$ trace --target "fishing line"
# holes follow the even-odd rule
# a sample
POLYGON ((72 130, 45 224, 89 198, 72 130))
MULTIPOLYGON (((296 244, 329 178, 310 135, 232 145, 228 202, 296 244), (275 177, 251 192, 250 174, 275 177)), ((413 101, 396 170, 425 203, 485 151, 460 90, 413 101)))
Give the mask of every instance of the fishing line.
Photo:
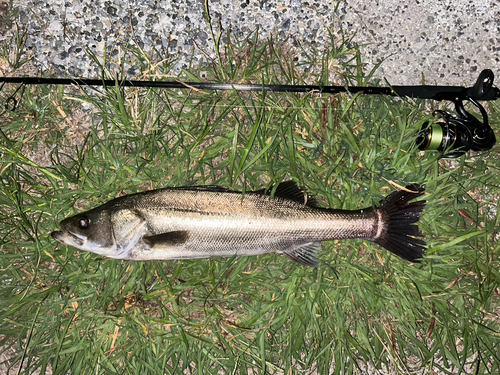
POLYGON ((370 95, 383 95, 397 97, 403 97, 452 102, 455 106, 456 114, 451 114, 445 111, 434 111, 434 115, 440 119, 437 123, 425 123, 417 136, 417 144, 420 150, 436 150, 440 152, 442 157, 451 158, 459 157, 469 150, 478 151, 490 150, 496 142, 495 135, 488 122, 488 116, 484 108, 478 101, 490 101, 500 98, 500 90, 493 87, 494 76, 492 70, 486 69, 481 72, 474 86, 470 87, 452 86, 431 86, 427 85, 415 86, 368 87, 356 86, 302 85, 250 84, 168 81, 114 80, 79 79, 67 78, 13 77, 0 77, 0 91, 6 83, 20 84, 16 91, 6 99, 5 111, 15 111, 18 106, 26 85, 63 85, 83 87, 117 87, 154 88, 203 91, 202 90, 219 91, 272 92, 333 94, 344 93, 370 95), (463 101, 469 102, 479 110, 483 121, 465 110, 463 101), (19 100, 15 97, 21 89, 19 100))

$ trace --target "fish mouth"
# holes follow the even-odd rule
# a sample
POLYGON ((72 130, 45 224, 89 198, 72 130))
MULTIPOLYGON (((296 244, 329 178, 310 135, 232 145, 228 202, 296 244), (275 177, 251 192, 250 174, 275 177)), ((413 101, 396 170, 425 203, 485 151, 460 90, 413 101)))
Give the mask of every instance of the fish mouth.
POLYGON ((55 231, 51 232, 51 237, 58 242, 62 243, 61 242, 63 241, 61 237, 62 237, 62 233, 64 232, 61 231, 55 231))
POLYGON ((63 244, 72 246, 79 247, 83 246, 84 242, 84 238, 81 237, 70 232, 62 231, 54 231, 52 232, 51 233, 51 237, 58 242, 63 244))

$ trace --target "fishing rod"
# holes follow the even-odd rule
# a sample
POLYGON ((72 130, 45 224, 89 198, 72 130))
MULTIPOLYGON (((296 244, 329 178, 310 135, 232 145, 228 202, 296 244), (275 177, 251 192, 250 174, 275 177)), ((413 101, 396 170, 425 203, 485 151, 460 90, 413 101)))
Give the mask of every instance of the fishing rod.
POLYGON ((438 110, 433 114, 441 119, 435 123, 425 123, 417 136, 417 145, 420 150, 438 150, 444 158, 456 158, 470 150, 477 151, 491 150, 496 141, 495 135, 489 124, 487 112, 479 102, 500 99, 500 90, 493 87, 494 75, 491 70, 487 69, 481 72, 473 87, 449 86, 432 86, 426 85, 412 86, 371 87, 349 86, 304 85, 233 84, 196 82, 168 81, 114 80, 106 80, 66 78, 12 77, 0 77, 1 89, 5 83, 21 84, 16 91, 6 100, 5 109, 15 111, 19 103, 16 96, 22 87, 21 98, 26 85, 66 85, 89 86, 113 86, 147 88, 182 89, 211 90, 226 91, 231 90, 260 92, 264 91, 277 92, 315 92, 331 94, 344 93, 362 93, 366 95, 384 95, 454 102, 456 114, 438 110), (465 109, 464 102, 469 102, 476 107, 481 115, 482 121, 465 109))

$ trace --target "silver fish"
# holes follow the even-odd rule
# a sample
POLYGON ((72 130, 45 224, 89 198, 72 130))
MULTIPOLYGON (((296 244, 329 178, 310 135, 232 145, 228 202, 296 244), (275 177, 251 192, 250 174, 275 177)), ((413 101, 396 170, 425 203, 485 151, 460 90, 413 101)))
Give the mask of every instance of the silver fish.
POLYGON ((383 200, 379 207, 351 211, 320 208, 312 197, 307 197, 294 181, 288 181, 277 185, 273 198, 264 190, 242 193, 215 186, 168 188, 143 192, 116 198, 96 208, 63 220, 60 224, 61 230, 52 232, 51 236, 60 243, 108 257, 129 260, 159 260, 260 255, 274 252, 282 254, 303 265, 317 266, 321 241, 340 239, 362 239, 374 242, 401 257, 412 262, 419 262, 424 252, 424 242, 416 224, 426 201, 409 202, 423 194, 424 188, 419 185, 408 185, 405 190, 395 191, 383 200))

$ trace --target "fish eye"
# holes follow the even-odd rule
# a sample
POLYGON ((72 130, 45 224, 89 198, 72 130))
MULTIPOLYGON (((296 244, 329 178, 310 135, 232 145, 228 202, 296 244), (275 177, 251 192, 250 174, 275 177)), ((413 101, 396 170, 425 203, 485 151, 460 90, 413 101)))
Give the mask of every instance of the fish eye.
POLYGON ((82 229, 86 229, 87 228, 89 224, 89 220, 88 218, 83 216, 84 217, 80 217, 77 222, 78 227, 82 229))

